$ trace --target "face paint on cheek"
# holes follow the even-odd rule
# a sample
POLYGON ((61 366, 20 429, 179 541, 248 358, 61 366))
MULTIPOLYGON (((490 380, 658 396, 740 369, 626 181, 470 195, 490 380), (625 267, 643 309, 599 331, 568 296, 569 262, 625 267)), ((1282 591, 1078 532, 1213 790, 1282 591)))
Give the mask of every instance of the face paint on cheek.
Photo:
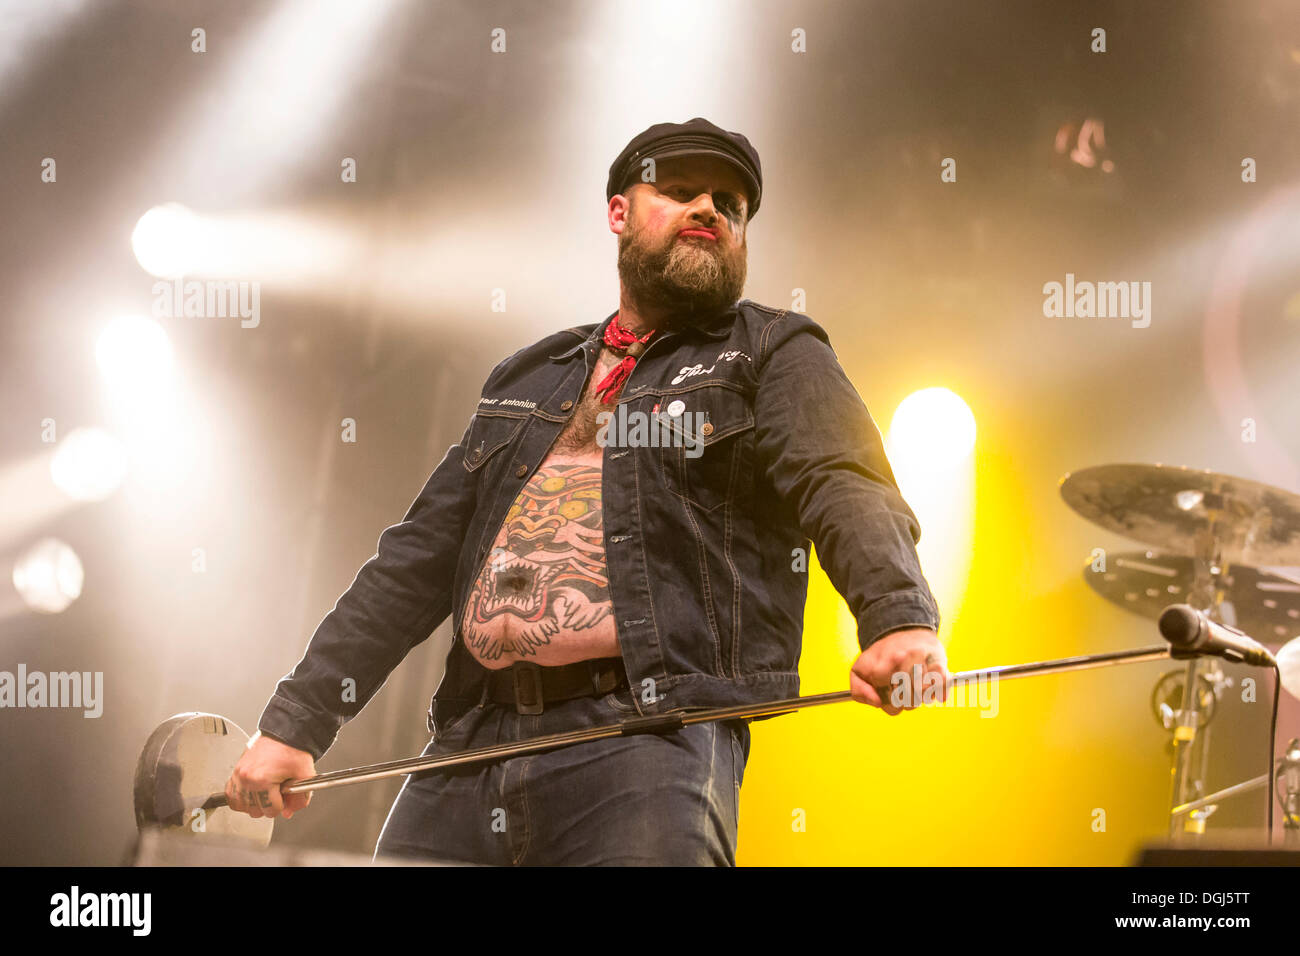
POLYGON ((746 224, 739 211, 728 208, 723 211, 723 216, 729 224, 730 229, 736 240, 737 244, 743 243, 746 224))
POLYGON ((729 221, 737 245, 742 247, 745 243, 746 235, 746 223, 738 218, 733 219, 729 217, 729 221))

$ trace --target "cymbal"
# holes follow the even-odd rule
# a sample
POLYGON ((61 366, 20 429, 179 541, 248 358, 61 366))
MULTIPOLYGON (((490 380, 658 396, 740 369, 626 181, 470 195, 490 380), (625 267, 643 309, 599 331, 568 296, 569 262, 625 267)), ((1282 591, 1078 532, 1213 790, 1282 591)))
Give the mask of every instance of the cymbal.
MULTIPOLYGON (((1195 563, 1192 557, 1150 551, 1107 553, 1104 571, 1094 570, 1091 562, 1083 569, 1084 578, 1092 589, 1107 600, 1143 617, 1157 619, 1169 604, 1185 602, 1194 583, 1195 563)), ((1217 581, 1223 596, 1219 609, 1224 623, 1238 628, 1262 643, 1280 643, 1300 634, 1300 582, 1245 565, 1229 565, 1217 581)))
POLYGON ((1164 552, 1195 556, 1217 542, 1221 562, 1254 565, 1300 565, 1300 495, 1253 481, 1202 470, 1156 464, 1113 464, 1086 468, 1063 476, 1059 490, 1067 504, 1087 520, 1164 552))

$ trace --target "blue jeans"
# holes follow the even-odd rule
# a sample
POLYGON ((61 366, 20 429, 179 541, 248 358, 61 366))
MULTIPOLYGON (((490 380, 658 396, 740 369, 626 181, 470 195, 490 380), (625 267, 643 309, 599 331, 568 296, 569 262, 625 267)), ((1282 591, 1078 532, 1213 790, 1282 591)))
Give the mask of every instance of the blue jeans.
MULTIPOLYGON (((694 724, 672 733, 609 738, 494 762, 429 771, 408 777, 390 811, 376 846, 376 856, 501 865, 735 865, 739 792, 751 736, 745 720, 694 724)), ((519 716, 512 707, 482 702, 449 725, 444 735, 427 745, 424 754, 444 753, 612 723, 636 714, 627 688, 599 697, 584 697, 548 706, 541 716, 519 716)))

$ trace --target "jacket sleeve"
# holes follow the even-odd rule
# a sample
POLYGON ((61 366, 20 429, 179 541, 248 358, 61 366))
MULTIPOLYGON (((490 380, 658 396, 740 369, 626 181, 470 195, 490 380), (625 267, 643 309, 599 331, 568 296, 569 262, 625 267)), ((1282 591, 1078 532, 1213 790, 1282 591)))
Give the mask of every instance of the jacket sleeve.
POLYGON ((785 312, 765 326, 759 344, 758 388, 755 403, 757 453, 776 492, 793 507, 803 533, 814 543, 820 563, 856 618, 859 645, 864 650, 888 632, 906 627, 939 628, 939 611, 920 566, 915 546, 920 536, 919 522, 902 497, 885 453, 881 433, 837 359, 825 330, 806 316, 785 312))
POLYGON ((376 552, 357 573, 355 579, 318 626, 298 664, 278 684, 257 725, 263 733, 320 758, 333 743, 341 727, 363 708, 409 651, 424 641, 451 612, 453 580, 463 541, 476 504, 476 484, 462 463, 473 417, 458 443, 451 446, 401 521, 381 532, 376 552))

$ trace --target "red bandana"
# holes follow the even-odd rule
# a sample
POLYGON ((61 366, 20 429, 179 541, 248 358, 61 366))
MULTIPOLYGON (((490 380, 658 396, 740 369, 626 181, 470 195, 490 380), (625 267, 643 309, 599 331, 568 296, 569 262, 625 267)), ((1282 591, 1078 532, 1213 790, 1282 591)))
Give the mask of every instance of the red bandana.
POLYGON ((597 386, 597 391, 603 391, 602 403, 609 403, 615 399, 619 390, 634 366, 637 358, 645 349, 645 344, 656 331, 651 330, 640 337, 620 325, 617 313, 606 328, 604 335, 604 345, 615 351, 626 351, 626 355, 597 386))

